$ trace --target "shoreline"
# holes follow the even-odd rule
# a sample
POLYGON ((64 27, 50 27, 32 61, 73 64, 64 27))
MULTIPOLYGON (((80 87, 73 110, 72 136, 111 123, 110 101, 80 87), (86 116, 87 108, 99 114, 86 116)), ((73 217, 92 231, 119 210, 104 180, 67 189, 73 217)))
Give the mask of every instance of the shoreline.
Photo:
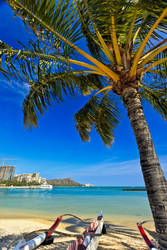
POLYGON ((144 188, 134 189, 136 188, 129 189, 128 187, 127 189, 125 188, 121 189, 124 191, 146 191, 146 189, 144 188))
MULTIPOLYGON (((60 214, 55 212, 55 214, 50 214, 48 215, 41 212, 42 213, 37 213, 36 211, 32 211, 12 210, 13 211, 0 209, 0 220, 6 220, 10 219, 11 220, 16 220, 14 219, 20 220, 24 219, 27 220, 40 221, 44 221, 48 223, 49 226, 56 218, 60 216, 63 212, 60 214)), ((104 220, 106 224, 121 225, 126 227, 130 227, 136 230, 137 226, 137 222, 140 222, 146 220, 150 220, 153 218, 149 216, 132 215, 128 215, 112 214, 109 215, 104 213, 104 220)), ((75 215, 82 218, 83 220, 88 219, 94 219, 95 215, 97 214, 85 213, 75 213, 75 215)))
MULTIPOLYGON (((44 187, 40 187, 40 185, 36 185, 32 186, 0 186, 0 189, 48 189, 57 188, 61 187, 59 188, 65 187, 65 188, 67 187, 72 188, 70 187, 74 188, 77 187, 75 188, 82 187, 89 187, 87 186, 54 186, 52 185, 52 188, 44 187)), ((51 185, 51 184, 47 184, 50 185, 51 185)))
POLYGON ((0 189, 51 189, 49 188, 42 187, 39 185, 35 185, 33 186, 0 186, 0 189))

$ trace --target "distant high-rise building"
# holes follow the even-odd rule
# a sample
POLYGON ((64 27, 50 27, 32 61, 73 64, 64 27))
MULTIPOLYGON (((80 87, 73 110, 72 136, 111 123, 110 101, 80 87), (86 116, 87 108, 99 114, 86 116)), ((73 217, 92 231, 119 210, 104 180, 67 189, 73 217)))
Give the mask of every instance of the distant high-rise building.
POLYGON ((17 166, 1 166, 0 169, 0 180, 12 180, 13 179, 16 167, 17 166))

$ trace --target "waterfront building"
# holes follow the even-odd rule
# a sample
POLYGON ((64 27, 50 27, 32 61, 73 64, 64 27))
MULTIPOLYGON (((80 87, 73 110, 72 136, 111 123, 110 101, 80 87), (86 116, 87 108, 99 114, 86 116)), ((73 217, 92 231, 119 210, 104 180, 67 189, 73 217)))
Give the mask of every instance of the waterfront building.
POLYGON ((39 173, 35 173, 31 174, 32 176, 32 178, 39 179, 39 173))
POLYGON ((39 177, 39 183, 42 184, 47 184, 46 178, 39 177))
POLYGON ((14 174, 15 172, 16 166, 1 166, 0 169, 0 180, 12 180, 14 178, 14 174))
POLYGON ((47 182, 45 178, 39 177, 39 173, 33 173, 31 174, 21 174, 14 176, 14 178, 16 181, 25 182, 27 183, 35 181, 36 182, 40 184, 47 184, 47 182))

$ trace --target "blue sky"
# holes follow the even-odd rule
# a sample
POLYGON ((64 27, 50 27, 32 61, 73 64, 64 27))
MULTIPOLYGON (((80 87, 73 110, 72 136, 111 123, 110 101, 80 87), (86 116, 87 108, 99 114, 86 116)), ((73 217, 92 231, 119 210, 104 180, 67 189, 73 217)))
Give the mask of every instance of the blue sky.
MULTIPOLYGON (((10 82, 0 75, 0 115, 1 119, 0 128, 0 136, 1 140, 0 149, 0 159, 14 159, 6 161, 6 164, 16 165, 16 174, 24 173, 39 172, 41 176, 49 179, 70 177, 81 183, 91 183, 95 185, 104 185, 117 186, 124 185, 139 186, 144 184, 139 163, 139 156, 134 136, 125 110, 121 106, 122 117, 119 125, 115 131, 115 139, 111 148, 106 148, 94 130, 92 134, 90 143, 82 143, 79 135, 75 129, 74 119, 74 115, 85 103, 85 98, 80 96, 74 98, 68 97, 63 104, 58 104, 54 103, 45 113, 44 117, 40 117, 38 128, 28 129, 24 128, 23 124, 22 103, 29 90, 25 84, 13 80, 10 82)), ((25 30, 24 26, 18 18, 13 19, 13 14, 7 4, 0 0, 0 39, 13 47, 17 47, 17 40, 26 41, 30 36, 25 30)), ((144 104, 144 111, 153 139, 157 153, 166 175, 167 172, 167 132, 166 134, 167 125, 165 121, 153 110, 149 104, 144 104)))

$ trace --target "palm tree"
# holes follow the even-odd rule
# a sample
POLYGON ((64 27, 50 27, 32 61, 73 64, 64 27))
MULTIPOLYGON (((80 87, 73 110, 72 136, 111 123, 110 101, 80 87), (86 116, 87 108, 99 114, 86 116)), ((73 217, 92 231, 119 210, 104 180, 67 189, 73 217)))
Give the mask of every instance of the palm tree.
POLYGON ((24 125, 29 126, 37 126, 38 117, 51 104, 52 98, 61 103, 66 95, 75 95, 79 93, 85 95, 90 95, 90 101, 75 114, 76 127, 83 141, 88 141, 90 137, 90 132, 94 127, 105 144, 109 147, 113 141, 114 129, 119 122, 119 101, 123 103, 127 111, 129 119, 135 135, 139 151, 142 171, 144 178, 150 205, 159 239, 160 249, 167 249, 167 184, 157 156, 148 126, 144 116, 141 100, 146 100, 167 120, 166 65, 167 40, 166 36, 167 26, 167 1, 143 0, 65 0, 7 0, 17 16, 21 18, 25 24, 28 31, 32 31, 33 40, 29 40, 29 46, 22 45, 22 49, 13 48, 1 41, 0 46, 1 65, 0 70, 6 77, 15 77, 29 84, 29 93, 23 104, 24 114, 24 125), (86 43, 90 53, 86 52, 78 46, 80 41, 86 43))

